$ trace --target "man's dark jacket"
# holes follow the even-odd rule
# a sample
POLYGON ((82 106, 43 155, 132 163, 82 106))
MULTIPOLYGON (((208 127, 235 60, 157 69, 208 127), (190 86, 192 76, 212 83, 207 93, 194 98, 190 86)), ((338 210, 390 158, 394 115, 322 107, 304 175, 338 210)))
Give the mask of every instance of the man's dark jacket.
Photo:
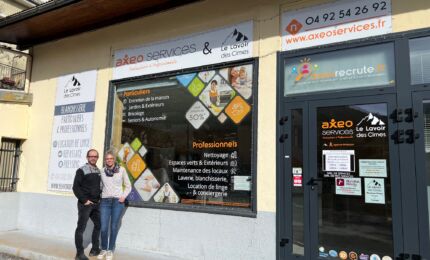
POLYGON ((78 199, 80 203, 85 204, 89 200, 97 204, 100 200, 101 192, 101 181, 100 170, 96 167, 86 164, 77 170, 74 180, 73 187, 73 191, 75 195, 78 199))

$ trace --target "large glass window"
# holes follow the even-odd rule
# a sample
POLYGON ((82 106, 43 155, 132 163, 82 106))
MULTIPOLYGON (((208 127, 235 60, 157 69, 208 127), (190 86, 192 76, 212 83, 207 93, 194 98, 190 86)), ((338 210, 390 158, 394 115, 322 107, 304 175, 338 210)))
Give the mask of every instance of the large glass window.
POLYGON ((395 82, 394 47, 392 43, 383 44, 330 52, 319 54, 289 58, 285 60, 284 67, 285 79, 284 96, 320 91, 335 90, 381 86, 392 86, 395 82))
POLYGON ((430 83, 430 37, 421 38, 415 39, 409 41, 410 49, 410 58, 411 80, 411 84, 415 85, 420 84, 430 83))
POLYGON ((119 151, 117 161, 127 169, 133 188, 128 198, 131 205, 138 206, 152 204, 184 204, 198 206, 205 208, 223 208, 252 210, 253 200, 253 152, 253 85, 253 64, 243 64, 228 67, 197 71, 192 73, 165 76, 153 79, 121 83, 116 86, 111 145, 119 151))

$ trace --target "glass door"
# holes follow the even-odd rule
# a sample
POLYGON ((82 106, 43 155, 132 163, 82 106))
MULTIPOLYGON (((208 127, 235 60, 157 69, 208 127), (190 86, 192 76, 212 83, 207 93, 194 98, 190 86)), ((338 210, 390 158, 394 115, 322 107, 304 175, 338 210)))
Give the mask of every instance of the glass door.
POLYGON ((398 170, 398 154, 395 147, 396 125, 390 117, 395 109, 395 95, 382 95, 374 97, 346 98, 330 100, 307 101, 295 106, 289 106, 288 114, 291 119, 286 127, 290 129, 285 151, 285 169, 287 190, 286 199, 288 224, 285 233, 288 238, 287 259, 355 259, 387 260, 394 259, 402 252, 400 214, 400 184, 398 170))
POLYGON ((419 233, 420 231, 420 259, 430 259, 430 211, 429 213, 430 205, 430 92, 417 92, 413 94, 413 102, 414 106, 411 115, 414 119, 414 128, 408 130, 409 142, 414 143, 415 145, 415 167, 417 182, 419 233))
POLYGON ((281 222, 280 253, 280 259, 309 259, 310 226, 308 225, 309 221, 309 195, 308 188, 303 182, 304 178, 309 178, 308 163, 308 131, 309 127, 308 114, 308 107, 307 103, 302 102, 298 103, 284 103, 283 116, 280 121, 282 132, 280 136, 282 159, 282 174, 279 179, 283 183, 282 194, 280 197, 284 198, 279 208, 282 212, 283 218, 281 222))
POLYGON ((317 101, 310 103, 309 161, 310 167, 310 179, 305 181, 310 187, 310 218, 312 246, 311 259, 332 257, 336 259, 356 259, 387 260, 394 259, 400 254, 401 240, 399 196, 400 188, 398 169, 398 156, 395 146, 396 126, 390 116, 395 110, 395 101, 394 96, 387 95, 378 97, 367 97, 317 101))

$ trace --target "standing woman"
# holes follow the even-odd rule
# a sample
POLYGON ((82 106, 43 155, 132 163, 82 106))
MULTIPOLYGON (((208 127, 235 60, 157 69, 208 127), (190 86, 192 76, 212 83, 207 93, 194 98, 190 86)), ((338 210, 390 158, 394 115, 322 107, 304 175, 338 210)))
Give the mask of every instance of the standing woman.
POLYGON ((118 232, 120 219, 125 206, 125 200, 131 190, 131 185, 126 170, 115 162, 115 156, 113 152, 106 152, 105 157, 105 166, 101 174, 101 178, 103 186, 102 191, 100 208, 101 222, 101 251, 97 258, 100 259, 112 260, 118 232), (109 225, 110 227, 110 235, 109 232, 109 225))

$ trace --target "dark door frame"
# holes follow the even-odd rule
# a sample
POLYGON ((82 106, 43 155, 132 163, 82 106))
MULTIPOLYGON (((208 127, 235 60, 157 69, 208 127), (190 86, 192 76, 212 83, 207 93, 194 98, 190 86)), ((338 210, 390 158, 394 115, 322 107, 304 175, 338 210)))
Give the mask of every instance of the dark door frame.
MULTIPOLYGON (((412 92, 413 106, 413 111, 418 113, 416 118, 414 121, 414 134, 417 139, 414 143, 416 162, 415 166, 417 174, 416 173, 417 183, 428 183, 426 172, 425 144, 424 131, 423 109, 422 105, 424 100, 430 100, 430 91, 412 92)), ((425 256, 430 257, 430 239, 428 235, 430 223, 428 217, 420 217, 423 216, 427 216, 429 211, 428 207, 428 203, 426 199, 428 195, 425 185, 417 185, 418 201, 418 218, 420 229, 419 229, 421 256, 425 256)))
MULTIPOLYGON (((413 108, 412 92, 419 92, 430 89, 430 84, 411 85, 409 54, 409 40, 412 39, 430 36, 430 29, 426 28, 402 33, 397 33, 336 44, 286 52, 279 52, 277 59, 277 133, 277 139, 287 131, 288 124, 280 125, 278 120, 285 115, 285 103, 345 97, 355 97, 367 95, 395 94, 397 106, 397 128, 405 130, 414 128, 414 121, 405 120, 408 116, 408 110, 413 108), (363 89, 348 90, 337 92, 324 91, 316 93, 284 97, 284 60, 289 58, 358 47, 383 43, 392 42, 395 47, 395 68, 396 76, 395 87, 378 87, 363 89)), ((421 182, 417 181, 417 175, 411 172, 411 165, 415 164, 415 157, 416 147, 406 142, 398 144, 399 162, 401 190, 401 194, 391 194, 399 197, 402 216, 403 241, 402 245, 404 254, 413 255, 424 255, 425 239, 430 236, 429 231, 422 228, 424 224, 419 221, 418 215, 424 213, 417 203, 409 203, 414 200, 420 203, 422 195, 418 190, 418 194, 410 191, 415 191, 421 182)), ((287 238, 286 225, 282 224, 285 213, 285 195, 284 186, 286 181, 283 169, 283 148, 276 139, 277 143, 277 233, 277 259, 283 259, 284 250, 280 245, 282 239, 287 238)))

